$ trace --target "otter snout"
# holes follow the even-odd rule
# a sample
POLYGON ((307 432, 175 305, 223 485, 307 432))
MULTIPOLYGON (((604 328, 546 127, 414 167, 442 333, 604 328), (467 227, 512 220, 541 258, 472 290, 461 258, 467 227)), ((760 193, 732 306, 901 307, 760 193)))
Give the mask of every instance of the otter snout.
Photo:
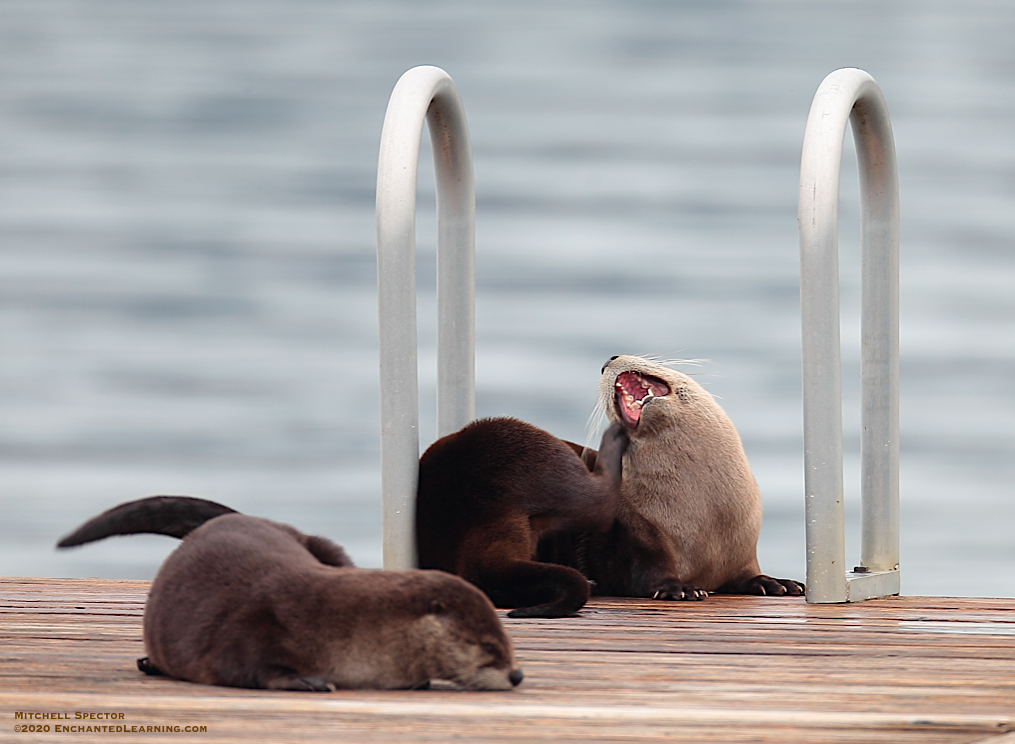
POLYGON ((652 402, 656 398, 669 395, 671 391, 669 386, 661 379, 632 370, 626 370, 617 375, 614 382, 614 406, 620 420, 630 429, 635 429, 640 422, 643 407, 652 402))

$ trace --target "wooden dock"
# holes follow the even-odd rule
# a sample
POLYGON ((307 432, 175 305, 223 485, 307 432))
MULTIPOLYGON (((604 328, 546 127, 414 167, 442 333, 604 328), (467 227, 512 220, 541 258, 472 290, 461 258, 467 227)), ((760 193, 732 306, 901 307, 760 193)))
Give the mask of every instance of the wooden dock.
POLYGON ((0 580, 0 742, 184 741, 207 742, 600 741, 737 742, 917 742, 1015 744, 1015 600, 906 597, 849 605, 808 605, 796 598, 711 597, 702 602, 672 603, 624 599, 595 599, 578 617, 559 620, 507 620, 526 678, 514 692, 461 692, 447 689, 407 692, 278 693, 212 687, 141 675, 134 660, 143 654, 141 623, 148 582, 14 578, 0 580), (57 731, 57 726, 112 727, 99 733, 57 731), (40 733, 14 732, 18 725, 51 727, 40 733), (148 732, 147 727, 179 727, 180 734, 148 732), (115 727, 145 727, 145 733, 124 733, 115 727), (99 716, 80 720, 79 712, 99 716))

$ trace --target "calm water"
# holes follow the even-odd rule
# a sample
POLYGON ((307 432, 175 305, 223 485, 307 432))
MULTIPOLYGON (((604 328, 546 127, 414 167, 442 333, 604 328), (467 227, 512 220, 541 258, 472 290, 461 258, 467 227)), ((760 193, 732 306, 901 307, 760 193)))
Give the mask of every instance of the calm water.
MULTIPOLYGON (((800 143, 811 96, 825 74, 841 66, 862 66, 880 82, 893 114, 902 183, 902 561, 904 593, 1015 596, 1015 44, 1015 6, 1007 2, 513 2, 173 2, 9 0, 0 14, 0 575, 151 577, 174 541, 135 536, 58 554, 52 544, 80 521, 119 502, 159 492, 202 496, 334 538, 363 566, 381 565, 373 192, 378 140, 387 97, 401 72, 417 64, 440 64, 456 79, 470 118, 477 180, 477 408, 480 415, 515 415, 569 438, 583 440, 602 362, 613 353, 642 353, 709 360, 690 370, 715 394, 739 427, 766 502, 760 561, 767 573, 804 578, 796 197, 800 143)), ((847 446, 858 451, 858 217, 856 180, 851 163, 843 179, 842 256, 847 446)), ((424 446, 433 427, 433 233, 431 174, 424 166, 420 178, 421 368, 424 446)), ((856 456, 848 460, 849 562, 858 558, 856 456)))

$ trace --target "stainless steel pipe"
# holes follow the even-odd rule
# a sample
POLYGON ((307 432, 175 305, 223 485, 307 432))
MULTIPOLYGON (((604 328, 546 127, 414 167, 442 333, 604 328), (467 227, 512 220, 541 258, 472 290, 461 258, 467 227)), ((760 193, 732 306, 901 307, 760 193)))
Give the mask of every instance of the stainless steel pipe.
POLYGON ((437 293, 438 329, 437 432, 438 438, 461 428, 474 418, 474 293, 475 205, 473 167, 469 134, 463 105, 451 77, 438 67, 420 66, 403 73, 390 96, 382 130, 378 167, 376 204, 381 420, 381 479, 383 510, 383 564, 386 569, 409 569, 416 564, 413 522, 419 459, 415 227, 416 186, 420 139, 425 120, 430 133, 435 169, 438 235, 437 293))
POLYGON ((819 86, 810 109, 803 142, 798 213, 800 251, 807 550, 807 602, 844 602, 899 593, 899 193, 894 140, 885 99, 872 77, 860 69, 840 69, 828 75, 819 86), (858 157, 862 214, 862 434, 861 455, 862 543, 860 571, 846 571, 844 537, 838 254, 838 197, 843 137, 847 121, 851 124, 858 157))

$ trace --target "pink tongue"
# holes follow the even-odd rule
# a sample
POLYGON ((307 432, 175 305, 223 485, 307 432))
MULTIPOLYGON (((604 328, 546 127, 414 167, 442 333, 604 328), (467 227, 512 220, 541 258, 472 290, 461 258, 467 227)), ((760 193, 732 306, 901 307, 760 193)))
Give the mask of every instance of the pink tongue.
MULTIPOLYGON (((623 391, 633 396, 636 402, 642 400, 650 393, 654 396, 660 396, 665 395, 669 392, 667 386, 648 379, 648 388, 643 387, 644 378, 637 373, 628 371, 618 375, 617 382, 623 391)), ((635 428, 640 420, 641 412, 641 406, 634 404, 629 404, 627 397, 618 390, 616 395, 620 412, 626 424, 635 428)))

